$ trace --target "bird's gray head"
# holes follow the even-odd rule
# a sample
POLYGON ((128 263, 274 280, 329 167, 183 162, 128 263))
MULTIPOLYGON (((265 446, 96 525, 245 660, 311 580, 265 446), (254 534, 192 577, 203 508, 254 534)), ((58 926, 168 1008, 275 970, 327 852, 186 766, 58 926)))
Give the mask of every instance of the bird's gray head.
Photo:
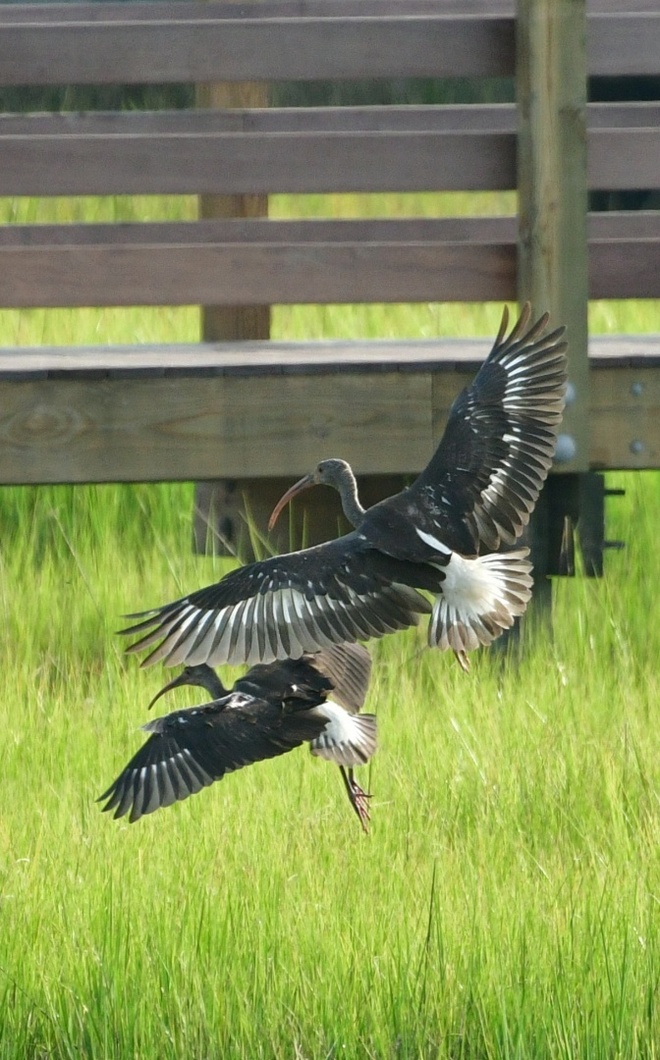
POLYGON ((190 685, 204 688, 214 699, 219 698, 226 693, 226 689, 213 669, 207 663, 193 665, 188 665, 174 678, 163 687, 150 702, 148 709, 150 709, 159 698, 175 688, 190 685))
POLYGON ((330 458, 320 462, 313 471, 304 476, 284 493, 271 513, 267 529, 272 530, 283 509, 299 494, 315 485, 324 484, 339 489, 341 482, 348 476, 353 481, 352 472, 347 462, 338 458, 330 458))
POLYGON ((348 475, 352 478, 352 472, 348 463, 342 459, 336 458, 329 458, 320 462, 312 473, 314 484, 325 484, 337 488, 342 479, 348 475))
POLYGON ((319 462, 314 470, 295 483, 279 500, 270 516, 268 529, 272 530, 282 510, 293 498, 303 491, 315 485, 322 484, 330 486, 339 491, 344 515, 355 528, 360 525, 365 513, 358 497, 356 480, 350 465, 344 460, 337 458, 330 458, 319 462))

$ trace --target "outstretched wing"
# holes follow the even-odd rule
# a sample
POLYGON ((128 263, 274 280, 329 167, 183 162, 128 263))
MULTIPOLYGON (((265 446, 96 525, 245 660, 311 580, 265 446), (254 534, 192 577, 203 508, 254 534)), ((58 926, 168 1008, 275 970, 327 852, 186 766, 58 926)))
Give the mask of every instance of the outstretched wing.
POLYGON ((318 671, 329 679, 332 687, 331 699, 352 714, 358 713, 364 704, 371 675, 372 661, 368 650, 360 643, 334 645, 310 657, 310 662, 318 671))
POLYGON ((233 694, 205 706, 177 711, 148 723, 144 728, 152 734, 98 801, 107 800, 104 811, 114 810, 115 819, 130 812, 130 822, 198 792, 229 773, 259 761, 279 756, 320 735, 326 725, 326 719, 309 711, 310 702, 305 702, 300 713, 286 711, 279 705, 239 693, 233 694))
POLYGON ((147 666, 163 659, 166 665, 207 663, 211 665, 268 662, 278 659, 295 658, 341 643, 381 636, 416 624, 419 615, 431 612, 429 603, 413 586, 438 591, 440 577, 433 570, 387 556, 370 546, 355 532, 307 550, 278 556, 237 569, 217 583, 157 609, 129 617, 143 620, 122 632, 142 636, 126 650, 136 652, 157 645, 142 663, 147 666))
POLYGON ((543 335, 548 321, 547 313, 529 327, 531 311, 528 303, 507 337, 508 313, 506 309, 492 350, 471 385, 462 392, 453 405, 442 440, 427 467, 406 492, 427 514, 428 524, 420 527, 427 535, 439 538, 446 547, 462 552, 492 550, 515 543, 529 519, 552 461, 565 398, 567 362, 563 327, 543 335))

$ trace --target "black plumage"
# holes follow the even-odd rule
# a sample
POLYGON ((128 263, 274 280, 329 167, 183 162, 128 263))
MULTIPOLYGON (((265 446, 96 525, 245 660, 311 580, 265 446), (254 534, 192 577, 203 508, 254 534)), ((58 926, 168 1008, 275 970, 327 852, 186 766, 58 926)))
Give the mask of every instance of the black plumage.
POLYGON ((420 615, 431 613, 428 643, 461 653, 492 641, 524 611, 531 594, 531 569, 526 550, 497 551, 515 544, 527 524, 551 464, 564 402, 566 379, 566 345, 561 328, 546 334, 547 313, 530 326, 531 307, 526 306, 508 336, 506 310, 494 346, 473 382, 455 401, 442 440, 428 465, 410 487, 366 510, 360 505, 354 476, 348 464, 338 459, 325 460, 290 489, 277 505, 270 523, 297 493, 320 482, 339 489, 345 513, 356 529, 345 536, 322 545, 244 566, 212 585, 165 606, 130 617, 142 620, 123 632, 141 635, 128 651, 152 650, 143 664, 254 662, 301 655, 335 643, 377 637, 416 624, 420 615), (431 607, 425 592, 435 597, 431 607))
POLYGON ((192 795, 229 773, 256 762, 281 755, 307 742, 313 753, 338 763, 350 802, 366 831, 369 816, 367 795, 353 778, 353 766, 367 762, 376 748, 376 721, 373 715, 357 715, 366 697, 371 667, 370 654, 360 645, 347 643, 304 658, 254 666, 227 691, 215 672, 205 664, 187 668, 164 687, 150 703, 150 708, 165 692, 182 685, 203 686, 214 699, 198 707, 175 711, 143 726, 152 735, 99 800, 107 800, 104 810, 114 810, 116 818, 130 812, 130 821, 192 795))

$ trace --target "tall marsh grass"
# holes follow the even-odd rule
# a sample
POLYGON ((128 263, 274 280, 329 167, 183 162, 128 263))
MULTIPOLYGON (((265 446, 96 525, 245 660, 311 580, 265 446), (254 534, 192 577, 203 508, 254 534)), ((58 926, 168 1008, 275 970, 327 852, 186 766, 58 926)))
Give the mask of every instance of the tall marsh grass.
MULTIPOLYGON (((660 488, 656 473, 610 476, 627 494, 608 503, 609 535, 626 539, 626 551, 609 557, 604 581, 562 580, 555 587, 554 632, 530 636, 519 664, 481 653, 469 678, 446 656, 426 651, 418 630, 377 643, 369 709, 379 713, 381 747, 364 779, 374 793, 371 835, 363 837, 348 807, 335 769, 299 751, 234 775, 200 795, 130 826, 100 813, 95 800, 141 741, 146 704, 163 681, 163 673, 141 670, 115 635, 121 613, 159 603, 220 576, 227 562, 190 554, 191 485, 4 488, 0 493, 0 652, 3 676, 0 829, 0 1057, 302 1058, 612 1058, 650 1060, 660 1055, 658 658, 660 646, 658 615, 660 488)), ((499 315, 499 306, 277 311, 276 326, 296 334, 490 333, 499 315)), ((133 341, 137 334, 166 341, 196 337, 193 310, 69 315, 1 314, 0 343, 88 341, 133 341)), ((629 304, 592 307, 603 330, 657 329, 656 308, 629 304)), ((182 690, 171 706, 195 701, 182 690)))

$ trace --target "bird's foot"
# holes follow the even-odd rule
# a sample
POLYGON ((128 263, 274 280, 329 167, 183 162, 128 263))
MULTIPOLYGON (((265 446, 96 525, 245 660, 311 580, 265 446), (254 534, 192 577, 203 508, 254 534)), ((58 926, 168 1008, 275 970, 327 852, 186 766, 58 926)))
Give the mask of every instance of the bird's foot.
POLYGON ((349 788, 349 799, 359 819, 361 825, 364 832, 368 833, 368 827, 370 820, 369 801, 373 796, 369 793, 365 792, 355 780, 351 777, 349 788))
POLYGON ((471 668, 469 659, 466 652, 462 650, 454 650, 454 654, 459 664, 464 672, 469 673, 471 668))

